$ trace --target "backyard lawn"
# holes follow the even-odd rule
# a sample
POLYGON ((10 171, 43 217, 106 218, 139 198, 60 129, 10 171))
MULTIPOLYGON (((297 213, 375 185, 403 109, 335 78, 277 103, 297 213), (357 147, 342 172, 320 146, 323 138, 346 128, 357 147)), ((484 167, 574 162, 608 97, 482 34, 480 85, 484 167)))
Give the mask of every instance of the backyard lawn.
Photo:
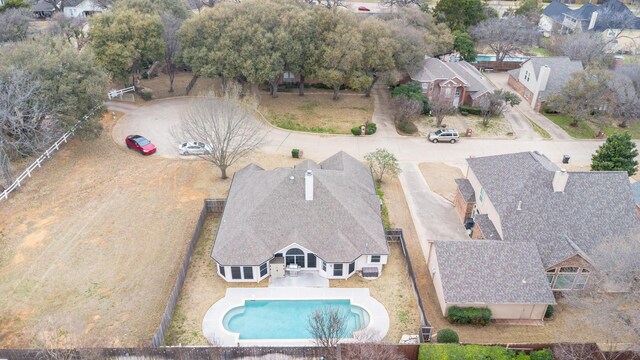
POLYGON ((301 98, 296 92, 288 93, 281 92, 276 99, 265 93, 261 93, 259 109, 269 122, 276 126, 290 130, 303 131, 321 133, 350 134, 350 129, 371 120, 373 115, 373 98, 368 98, 363 95, 347 91, 342 91, 340 99, 336 101, 331 99, 331 92, 317 89, 307 89, 307 94, 301 98))

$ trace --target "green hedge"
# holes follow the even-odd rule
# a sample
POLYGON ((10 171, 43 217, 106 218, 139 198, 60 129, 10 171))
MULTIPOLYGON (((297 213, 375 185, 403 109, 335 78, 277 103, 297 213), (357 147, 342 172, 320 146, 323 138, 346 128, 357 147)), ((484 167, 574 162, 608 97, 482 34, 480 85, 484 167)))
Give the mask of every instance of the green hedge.
POLYGON ((438 343, 455 343, 455 344, 459 343, 459 337, 457 333, 452 329, 448 328, 445 328, 438 331, 436 339, 438 343))
POLYGON ((151 100, 153 97, 153 91, 150 89, 144 89, 139 93, 142 99, 146 101, 151 100))
POLYGON ((553 360, 553 353, 548 349, 533 352, 529 355, 522 353, 518 353, 500 346, 467 345, 449 344, 438 344, 434 345, 424 344, 420 346, 419 355, 419 360, 446 359, 471 359, 512 360, 553 360))
POLYGON ((360 136, 362 134, 361 132, 361 128, 360 126, 356 126, 351 129, 351 133, 356 136, 360 136))
POLYGON ((480 108, 466 105, 463 105, 459 108, 461 112, 466 112, 469 114, 477 115, 480 116, 482 115, 481 110, 480 108))
POLYGON ((371 122, 366 125, 365 132, 366 135, 370 135, 374 134, 377 130, 377 126, 375 123, 371 122))
POLYGON ((447 318, 450 323, 463 324, 467 324, 486 325, 489 323, 491 316, 491 310, 487 308, 459 307, 454 306, 454 307, 449 308, 447 318))
POLYGON ((548 306, 545 313, 544 318, 547 319, 552 317, 555 311, 555 309, 553 305, 548 305, 548 306))

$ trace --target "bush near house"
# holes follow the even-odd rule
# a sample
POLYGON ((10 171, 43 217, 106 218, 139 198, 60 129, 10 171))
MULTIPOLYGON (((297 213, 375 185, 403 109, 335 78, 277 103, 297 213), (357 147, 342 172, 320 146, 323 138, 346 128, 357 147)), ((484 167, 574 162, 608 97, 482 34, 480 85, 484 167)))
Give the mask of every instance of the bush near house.
POLYGON ((377 130, 377 125, 374 123, 370 122, 365 125, 360 125, 352 128, 351 133, 356 136, 358 136, 362 135, 362 134, 361 130, 362 126, 365 126, 365 135, 370 135, 374 134, 377 130))
POLYGON ((450 323, 463 324, 486 325, 489 323, 491 316, 491 310, 487 308, 461 307, 457 307, 456 306, 449 308, 447 319, 450 323))
POLYGON ((544 319, 548 319, 552 317, 555 311, 555 307, 554 309, 553 305, 548 305, 548 306, 544 315, 544 319))
POLYGON ((442 344, 432 345, 424 344, 420 346, 419 355, 419 360, 442 359, 480 359, 503 360, 554 360, 552 352, 548 349, 533 352, 529 355, 522 353, 516 353, 512 350, 499 346, 468 345, 448 344, 442 344))
POLYGON ((148 101, 152 99, 153 97, 153 91, 150 89, 142 89, 139 94, 143 100, 148 101))
POLYGON ((440 329, 437 333, 437 342, 440 343, 452 343, 456 344, 459 343, 459 337, 457 333, 452 329, 448 328, 440 329))
POLYGON ((465 112, 469 114, 480 116, 482 115, 481 110, 480 108, 475 107, 467 105, 463 105, 459 107, 461 112, 465 112))

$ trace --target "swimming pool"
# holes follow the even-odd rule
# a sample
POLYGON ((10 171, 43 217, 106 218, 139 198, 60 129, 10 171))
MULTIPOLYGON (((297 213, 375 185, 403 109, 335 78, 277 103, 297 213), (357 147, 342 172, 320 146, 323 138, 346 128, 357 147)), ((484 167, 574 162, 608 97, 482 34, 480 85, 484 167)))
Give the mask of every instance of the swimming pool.
POLYGON ((347 316, 347 324, 344 338, 352 338, 354 332, 364 328, 369 324, 369 314, 363 308, 351 304, 349 300, 333 299, 329 300, 246 300, 244 306, 236 307, 227 312, 223 319, 225 329, 234 333, 239 333, 239 339, 311 339, 312 335, 307 330, 309 316, 315 311, 325 308, 336 309, 347 316))
MULTIPOLYGON (((494 55, 477 55, 475 61, 475 62, 486 61, 496 61, 496 56, 494 55)), ((505 57, 504 60, 506 62, 523 62, 529 59, 530 58, 522 57, 505 57)))

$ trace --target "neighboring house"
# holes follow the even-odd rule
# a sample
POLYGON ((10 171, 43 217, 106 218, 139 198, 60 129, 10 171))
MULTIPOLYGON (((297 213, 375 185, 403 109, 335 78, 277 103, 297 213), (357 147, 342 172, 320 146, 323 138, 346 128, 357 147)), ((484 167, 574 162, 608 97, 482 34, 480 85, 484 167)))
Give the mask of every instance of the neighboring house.
POLYGON ((493 319, 512 319, 543 320, 548 305, 555 304, 555 298, 546 278, 544 269, 535 244, 530 242, 490 241, 435 241, 429 249, 428 262, 435 290, 443 315, 447 315, 449 308, 453 306, 468 307, 486 307, 491 310, 493 319))
POLYGON ((494 91, 493 87, 485 80, 483 75, 473 66, 467 62, 463 61, 457 62, 444 62, 435 58, 427 57, 423 62, 421 69, 415 73, 410 75, 411 79, 421 83, 423 93, 431 102, 435 99, 445 99, 455 107, 463 105, 478 106, 481 98, 488 95, 494 91))
POLYGON ((381 201, 377 194, 370 168, 344 152, 340 152, 317 164, 307 159, 292 168, 281 168, 266 170, 252 164, 237 172, 234 176, 211 255, 217 264, 218 275, 230 282, 258 282, 270 275, 280 277, 291 271, 312 271, 323 277, 331 279, 346 279, 359 272, 363 277, 378 277, 387 261, 389 250, 381 217, 381 201))
POLYGON ((631 186, 633 194, 637 209, 638 214, 640 217, 640 181, 638 181, 631 185, 631 186))
POLYGON ((34 5, 32 5, 30 9, 33 14, 34 18, 50 18, 53 14, 55 10, 55 7, 50 3, 40 0, 34 5))
POLYGON ((521 68, 508 71, 509 75, 508 83, 519 94, 537 111, 542 111, 544 107, 545 101, 549 96, 560 91, 562 88, 571 78, 571 73, 582 71, 583 67, 581 61, 571 61, 569 57, 533 57, 522 64, 521 68))
POLYGON ((609 42, 608 51, 615 53, 640 53, 640 21, 626 5, 618 0, 611 0, 601 5, 585 4, 577 9, 572 9, 559 1, 555 0, 544 9, 538 26, 547 33, 557 32, 564 33, 587 31, 599 32, 609 42))
POLYGON ((100 6, 91 0, 65 0, 64 15, 68 17, 87 17, 93 15, 93 14, 102 12, 106 10, 105 8, 100 6))
POLYGON ((465 221, 469 213, 477 220, 474 226, 472 237, 478 241, 501 239, 506 242, 525 242, 535 244, 552 290, 579 290, 588 286, 589 275, 594 271, 592 256, 597 247, 605 241, 640 233, 640 219, 626 172, 568 172, 558 167, 547 158, 536 152, 519 153, 467 159, 468 165, 467 179, 458 179, 458 190, 454 204, 461 221, 465 221))

